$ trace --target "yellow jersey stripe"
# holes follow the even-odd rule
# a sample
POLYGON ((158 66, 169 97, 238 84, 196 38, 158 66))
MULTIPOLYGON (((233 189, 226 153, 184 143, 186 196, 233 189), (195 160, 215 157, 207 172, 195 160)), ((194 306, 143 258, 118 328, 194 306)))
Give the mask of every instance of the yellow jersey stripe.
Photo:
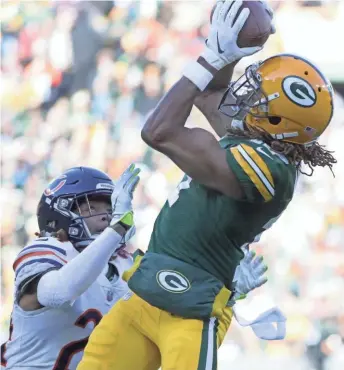
POLYGON ((249 164, 251 167, 256 173, 260 179, 264 184, 270 193, 274 196, 275 191, 273 186, 272 186, 267 178, 260 168, 256 163, 245 150, 241 145, 238 145, 238 150, 243 157, 249 164))
POLYGON ((268 167, 264 161, 258 153, 251 147, 247 145, 241 143, 241 147, 249 154, 251 158, 256 164, 260 169, 268 180, 272 187, 274 187, 274 181, 270 171, 268 167))
POLYGON ((272 199, 272 195, 248 162, 247 162, 239 151, 238 147, 235 147, 230 149, 234 157, 238 163, 256 187, 266 202, 272 199))

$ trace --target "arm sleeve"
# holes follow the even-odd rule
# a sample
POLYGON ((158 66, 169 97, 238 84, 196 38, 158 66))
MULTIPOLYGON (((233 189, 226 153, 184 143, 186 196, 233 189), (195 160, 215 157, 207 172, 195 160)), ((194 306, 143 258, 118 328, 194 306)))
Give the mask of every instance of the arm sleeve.
POLYGON ((275 195, 274 167, 272 163, 273 159, 267 158, 267 155, 261 154, 252 146, 245 144, 240 144, 227 149, 227 161, 229 166, 233 170, 242 186, 245 194, 245 200, 251 202, 267 202, 273 199, 275 195))
POLYGON ((85 292, 96 280, 108 262, 111 256, 118 247, 121 242, 123 237, 118 234, 111 228, 107 228, 104 232, 83 251, 69 262, 61 267, 57 270, 50 271, 43 275, 39 281, 37 288, 37 297, 38 301, 41 305, 54 308, 58 308, 67 303, 70 304, 79 296, 85 292))

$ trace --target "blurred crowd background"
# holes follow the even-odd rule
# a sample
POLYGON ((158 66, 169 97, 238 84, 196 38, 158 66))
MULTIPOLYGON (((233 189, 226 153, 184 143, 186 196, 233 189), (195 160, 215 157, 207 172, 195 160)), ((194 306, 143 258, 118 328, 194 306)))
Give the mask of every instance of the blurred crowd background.
MULTIPOLYGON (((209 13, 214 1, 160 1, 156 0, 126 1, 13 1, 1 3, 1 176, 0 206, 1 212, 1 343, 7 339, 9 318, 12 306, 13 290, 12 262, 16 254, 38 229, 35 214, 37 202, 47 183, 67 168, 78 165, 95 166, 107 172, 115 179, 130 162, 135 161, 143 168, 142 180, 135 197, 136 221, 138 232, 130 248, 146 248, 155 218, 169 193, 181 179, 181 172, 170 160, 148 148, 139 137, 146 116, 155 106, 166 90, 178 79, 185 64, 200 54, 208 27, 209 13)), ((220 351, 219 369, 284 369, 335 370, 344 369, 344 194, 344 47, 341 38, 344 33, 344 1, 295 1, 269 1, 275 12, 277 34, 270 38, 263 52, 251 58, 256 59, 284 51, 298 53, 315 61, 330 78, 336 91, 336 111, 332 122, 321 141, 335 152, 339 163, 334 167, 335 177, 328 170, 318 169, 312 177, 302 176, 292 204, 282 217, 255 247, 259 253, 263 253, 269 266, 269 282, 242 305, 242 311, 251 316, 258 309, 278 304, 288 318, 286 340, 269 343, 257 340, 249 328, 243 329, 233 324, 220 351)), ((209 128, 203 116, 195 108, 190 117, 189 124, 209 128)), ((247 60, 237 66, 236 75, 241 74, 247 60)))

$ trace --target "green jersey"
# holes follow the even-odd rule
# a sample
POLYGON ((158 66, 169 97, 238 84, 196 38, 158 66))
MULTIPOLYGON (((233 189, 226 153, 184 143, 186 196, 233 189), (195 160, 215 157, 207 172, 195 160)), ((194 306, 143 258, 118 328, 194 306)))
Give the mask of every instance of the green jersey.
POLYGON ((235 270, 243 256, 242 247, 259 239, 260 235, 276 221, 292 198, 297 174, 295 166, 289 163, 285 157, 275 152, 266 144, 258 140, 252 140, 235 137, 225 137, 218 143, 226 150, 228 166, 236 175, 244 191, 244 198, 240 200, 234 199, 206 187, 185 176, 174 193, 168 200, 157 217, 149 245, 148 251, 165 254, 200 268, 215 276, 230 289, 235 270))

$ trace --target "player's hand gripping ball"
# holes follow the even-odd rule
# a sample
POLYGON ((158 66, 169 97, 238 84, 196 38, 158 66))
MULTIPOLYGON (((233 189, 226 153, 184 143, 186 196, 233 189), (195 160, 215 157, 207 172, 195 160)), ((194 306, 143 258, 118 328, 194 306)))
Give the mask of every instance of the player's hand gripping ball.
MULTIPOLYGON (((274 26, 272 22, 273 17, 273 13, 271 9, 265 1, 243 1, 243 6, 239 9, 250 8, 250 14, 238 36, 238 46, 242 48, 245 47, 259 46, 263 46, 271 34, 275 32, 274 26)), ((216 4, 215 4, 211 12, 210 21, 212 20, 212 16, 215 10, 216 4)), ((235 17, 234 22, 235 24, 236 19, 235 17)))
MULTIPOLYGON (((263 46, 271 34, 275 33, 275 28, 273 22, 273 11, 264 0, 260 1, 244 1, 241 10, 248 7, 250 10, 250 14, 238 36, 238 41, 237 43, 239 47, 244 47, 263 46)), ((235 62, 221 69, 215 76, 215 77, 206 89, 213 89, 226 88, 230 80, 231 80, 234 68, 237 62, 235 62)), ((211 12, 210 19, 211 20, 216 6, 216 2, 211 12)))

